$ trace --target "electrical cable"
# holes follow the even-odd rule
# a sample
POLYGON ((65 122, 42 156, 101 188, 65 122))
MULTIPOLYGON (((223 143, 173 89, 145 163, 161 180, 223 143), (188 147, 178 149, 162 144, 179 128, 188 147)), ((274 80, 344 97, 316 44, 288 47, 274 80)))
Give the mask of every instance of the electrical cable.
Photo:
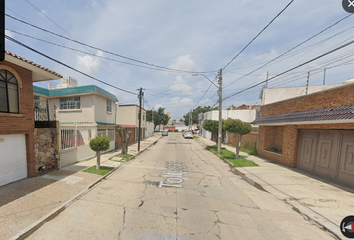
MULTIPOLYGON (((32 3, 28 0, 24 0, 29 4, 36 10, 45 17, 59 28, 69 36, 73 39, 75 39, 75 38, 58 24, 53 20, 46 14, 37 7, 32 3)), ((99 59, 99 60, 114 72, 119 75, 122 79, 134 86, 137 87, 139 87, 132 82, 127 79, 121 74, 115 70, 115 69, 110 66, 105 62, 103 60, 99 59)), ((101 70, 112 77, 114 77, 114 76, 105 71, 101 68, 101 70)), ((94 55, 92 56, 99 57, 95 54, 94 54, 91 52, 92 53, 88 55, 94 55)), ((86 46, 85 48, 90 52, 90 51, 86 46)))
MULTIPOLYGON (((238 79, 233 81, 225 86, 226 87, 227 87, 244 78, 259 70, 268 65, 271 63, 287 54, 293 50, 308 42, 314 38, 318 36, 329 29, 343 21, 353 15, 351 14, 348 15, 344 17, 327 27, 323 29, 319 32, 302 42, 291 48, 280 55, 272 59, 261 66, 257 68, 249 73, 243 76, 238 79)), ((340 33, 333 35, 336 36, 340 34, 340 33)))
POLYGON ((201 73, 211 73, 218 72, 218 70, 202 72, 183 70, 165 67, 142 61, 138 60, 128 57, 99 48, 67 37, 61 35, 35 25, 19 19, 10 15, 5 13, 5 16, 9 17, 15 20, 32 27, 40 30, 54 35, 59 37, 76 43, 90 48, 104 52, 108 54, 112 55, 129 60, 150 66, 154 67, 168 70, 178 72, 203 74, 201 73))
POLYGON ((139 94, 135 93, 129 91, 115 86, 98 79, 90 75, 76 69, 60 61, 53 58, 26 45, 6 35, 5 34, 5 38, 13 42, 30 50, 51 60, 55 62, 81 74, 94 80, 106 85, 124 92, 129 93, 134 95, 138 95, 139 94))
POLYGON ((316 60, 326 56, 330 54, 348 46, 354 43, 354 40, 329 51, 314 58, 296 66, 272 77, 266 80, 256 84, 252 86, 235 93, 221 100, 224 100, 234 96, 238 94, 246 91, 269 81, 284 74, 292 71, 303 66, 316 60))
POLYGON ((56 46, 64 48, 81 53, 93 56, 99 58, 124 64, 149 69, 163 71, 170 72, 174 72, 174 71, 163 69, 156 68, 145 66, 127 62, 122 61, 102 56, 98 56, 98 55, 93 53, 84 51, 58 44, 42 39, 25 34, 17 31, 6 28, 5 29, 7 30, 14 33, 27 37, 33 39, 50 44, 56 46))
POLYGON ((282 9, 282 11, 277 14, 260 32, 244 47, 241 51, 224 66, 223 70, 231 64, 246 48, 264 32, 279 16, 295 1, 293 0, 291 0, 287 5, 286 7, 282 9))

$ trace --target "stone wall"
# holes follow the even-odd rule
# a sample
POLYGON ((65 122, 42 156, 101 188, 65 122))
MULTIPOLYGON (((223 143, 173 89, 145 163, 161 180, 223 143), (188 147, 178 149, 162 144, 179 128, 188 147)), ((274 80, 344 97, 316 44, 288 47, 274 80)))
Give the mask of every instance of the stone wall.
POLYGON ((59 146, 57 140, 57 128, 35 128, 34 131, 34 142, 35 162, 36 176, 40 175, 54 171, 58 169, 58 161, 56 157, 58 153, 58 148, 59 146), (43 167, 44 165, 44 170, 37 170, 42 167, 43 167))

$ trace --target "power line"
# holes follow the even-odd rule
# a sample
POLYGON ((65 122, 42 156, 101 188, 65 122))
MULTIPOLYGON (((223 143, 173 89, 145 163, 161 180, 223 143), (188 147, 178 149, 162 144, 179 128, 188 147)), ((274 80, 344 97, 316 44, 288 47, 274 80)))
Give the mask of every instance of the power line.
POLYGON ((81 53, 97 57, 103 59, 120 63, 134 66, 149 69, 163 71, 172 72, 174 71, 169 70, 156 68, 145 66, 127 62, 122 61, 102 56, 98 56, 98 55, 91 52, 88 52, 84 51, 58 44, 42 39, 25 34, 17 31, 6 28, 5 29, 7 30, 14 33, 30 38, 43 42, 56 46, 64 48, 81 53))
POLYGON ((262 84, 275 78, 285 74, 286 73, 287 73, 303 66, 314 61, 330 54, 348 46, 354 43, 354 40, 353 40, 332 50, 327 52, 312 59, 285 71, 272 77, 267 80, 261 82, 245 89, 235 93, 221 100, 224 100, 234 96, 238 94, 246 91, 262 84))
POLYGON ((275 16, 258 34, 242 49, 238 54, 227 63, 223 69, 223 70, 231 64, 246 48, 255 40, 273 23, 290 5, 295 1, 293 0, 291 0, 287 5, 286 7, 282 9, 282 11, 275 16))
MULTIPOLYGON (((74 39, 76 39, 75 38, 58 24, 42 11, 32 3, 28 0, 24 0, 40 13, 44 16, 50 21, 54 24, 69 36, 74 39)), ((131 84, 136 87, 137 87, 134 83, 125 78, 123 75, 118 72, 113 68, 107 64, 107 63, 100 59, 99 59, 100 61, 117 74, 127 82, 131 84)), ((100 69, 104 72, 113 77, 112 75, 102 69, 100 69)), ((90 51, 86 46, 85 48, 90 52, 90 51)), ((95 55, 92 53, 91 51, 91 55, 95 55)))
POLYGON ((193 71, 170 68, 157 65, 138 60, 128 57, 99 48, 67 37, 61 35, 35 25, 19 19, 10 15, 5 13, 5 16, 9 17, 15 20, 32 27, 40 30, 54 35, 59 37, 76 43, 93 49, 97 50, 122 58, 143 64, 154 67, 168 70, 172 71, 188 73, 213 73, 218 71, 218 70, 202 72, 193 71))
POLYGON ((6 35, 5 34, 5 38, 13 42, 30 50, 51 60, 64 66, 85 76, 90 78, 101 83, 124 92, 136 95, 138 95, 139 94, 135 93, 129 91, 115 86, 98 79, 90 75, 76 69, 60 61, 53 58, 26 45, 6 35))
MULTIPOLYGON (((272 59, 261 66, 250 72, 246 74, 238 79, 233 81, 227 85, 225 87, 229 86, 238 81, 246 77, 268 65, 271 63, 287 54, 293 50, 299 47, 309 41, 321 34, 327 30, 338 24, 344 20, 353 15, 351 14, 350 14, 346 16, 322 30, 309 38, 286 51, 280 55, 272 59)), ((344 32, 340 32, 331 37, 331 38, 338 35, 344 32)))

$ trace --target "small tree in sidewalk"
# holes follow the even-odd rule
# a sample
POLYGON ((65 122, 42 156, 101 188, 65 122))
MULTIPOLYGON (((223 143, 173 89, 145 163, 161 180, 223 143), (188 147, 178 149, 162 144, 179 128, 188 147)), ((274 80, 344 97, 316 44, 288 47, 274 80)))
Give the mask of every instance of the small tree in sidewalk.
MULTIPOLYGON (((212 133, 212 137, 211 140, 216 141, 214 142, 218 143, 218 135, 219 121, 215 120, 210 120, 208 119, 203 122, 202 128, 212 133)), ((222 130, 223 133, 225 130, 223 125, 222 130)), ((221 121, 224 123, 224 120, 221 121)))
POLYGON ((105 151, 109 149, 110 144, 110 140, 105 136, 97 136, 97 137, 91 140, 89 144, 90 148, 94 151, 96 151, 97 161, 96 165, 96 169, 100 169, 100 155, 102 151, 105 151))
POLYGON ((244 135, 250 133, 252 130, 252 125, 249 123, 247 123, 237 119, 233 119, 229 118, 224 122, 224 125, 225 131, 232 133, 235 133, 236 143, 236 158, 239 158, 239 153, 241 146, 242 135, 244 135))
POLYGON ((118 127, 117 131, 121 139, 122 148, 122 152, 121 152, 123 156, 128 154, 128 145, 131 135, 132 132, 128 131, 125 127, 118 127))

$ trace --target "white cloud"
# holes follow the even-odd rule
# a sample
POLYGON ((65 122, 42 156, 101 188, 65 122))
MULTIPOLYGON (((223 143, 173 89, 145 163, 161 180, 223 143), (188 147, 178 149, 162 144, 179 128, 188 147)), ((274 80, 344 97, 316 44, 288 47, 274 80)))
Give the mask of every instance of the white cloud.
POLYGON ((160 107, 165 108, 163 105, 159 104, 155 104, 154 109, 155 110, 159 109, 160 107))
POLYGON ((175 98, 171 98, 171 102, 170 103, 171 107, 183 107, 183 106, 187 108, 187 107, 191 107, 193 104, 194 103, 192 99, 190 98, 185 98, 177 97, 173 97, 175 98))
POLYGON ((13 37, 14 34, 11 32, 5 29, 5 34, 10 37, 13 37))
POLYGON ((187 93, 187 94, 191 92, 192 91, 192 87, 186 83, 184 79, 179 75, 180 76, 176 76, 175 80, 171 86, 170 87, 171 90, 175 92, 180 92, 187 93))
POLYGON ((99 57, 91 56, 92 55, 79 56, 78 54, 76 62, 76 68, 84 72, 85 73, 89 74, 98 70, 101 64, 101 60, 102 59, 98 58, 103 56, 103 52, 98 50, 96 55, 99 57))
POLYGON ((195 62, 191 59, 191 55, 182 55, 173 59, 173 63, 169 66, 169 68, 180 69, 191 71, 195 66, 195 62))

